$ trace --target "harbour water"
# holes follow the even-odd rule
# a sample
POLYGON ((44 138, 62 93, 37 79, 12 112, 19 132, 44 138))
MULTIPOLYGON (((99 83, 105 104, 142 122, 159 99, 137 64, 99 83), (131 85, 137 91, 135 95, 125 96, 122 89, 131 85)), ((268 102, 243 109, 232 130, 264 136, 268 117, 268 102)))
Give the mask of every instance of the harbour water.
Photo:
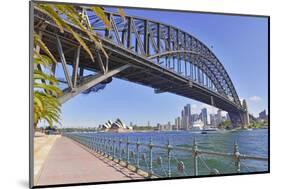
MULTIPOLYGON (((173 147, 183 147, 192 148, 193 141, 195 137, 198 146, 198 150, 219 152, 226 153, 233 153, 235 140, 237 142, 240 154, 263 157, 268 157, 268 129, 257 129, 249 131, 247 130, 233 131, 211 132, 207 134, 201 134, 201 132, 178 131, 148 132, 116 133, 88 133, 84 135, 97 135, 101 137, 119 139, 124 141, 119 151, 118 146, 118 142, 115 143, 115 155, 126 159, 126 146, 125 142, 127 139, 131 142, 136 142, 138 138, 142 144, 148 144, 152 140, 153 144, 163 146, 167 145, 168 140, 173 147)), ((218 170, 220 174, 227 174, 236 173, 234 158, 232 157, 219 157, 212 155, 200 155, 198 159, 198 175, 209 175, 211 170, 216 169, 218 170)), ((187 151, 175 150, 171 150, 171 177, 182 176, 192 176, 194 168, 192 153, 187 151), (184 171, 179 171, 178 168, 179 162, 183 162, 184 166, 184 171)), ((168 175, 168 160, 167 149, 153 147, 153 173, 164 178, 168 175)), ((241 165, 240 172, 263 172, 268 170, 268 161, 248 160, 241 160, 241 165)), ((140 145, 139 152, 140 150, 140 168, 144 170, 149 170, 149 158, 150 160, 149 147, 146 145, 140 145)), ((130 144, 129 147, 130 164, 136 165, 136 144, 130 144)), ((113 148, 111 144, 111 151, 113 148)))

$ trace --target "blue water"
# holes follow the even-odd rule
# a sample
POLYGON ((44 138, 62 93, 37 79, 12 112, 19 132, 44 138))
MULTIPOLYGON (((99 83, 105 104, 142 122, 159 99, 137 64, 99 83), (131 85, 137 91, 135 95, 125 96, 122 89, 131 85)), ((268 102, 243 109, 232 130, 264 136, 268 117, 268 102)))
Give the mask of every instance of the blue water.
MULTIPOLYGON (((158 145, 167 145, 168 139, 173 147, 187 147, 191 148, 195 137, 199 150, 213 151, 227 153, 233 153, 234 149, 234 142, 236 141, 238 145, 240 154, 252 155, 255 156, 268 157, 268 129, 258 129, 250 131, 236 131, 230 132, 230 131, 202 134, 199 132, 177 131, 161 132, 145 132, 123 133, 89 133, 86 135, 96 135, 111 138, 126 140, 127 138, 131 142, 136 142, 138 138, 141 143, 146 144, 152 139, 153 144, 158 145)), ((229 157, 219 157, 207 155, 201 155, 198 159, 198 175, 208 175, 212 169, 217 169, 222 174, 236 173, 236 170, 233 158, 229 157)), ((193 158, 191 152, 175 150, 172 150, 171 155, 171 174, 173 177, 180 176, 189 176, 194 174, 193 158), (184 172, 178 171, 177 166, 181 160, 184 164, 184 172)), ((163 149, 155 147, 153 150, 153 172, 157 175, 164 177, 168 175, 168 156, 167 149, 163 149), (159 164, 159 156, 162 160, 162 164, 159 164)), ((246 160, 241 160, 241 172, 259 172, 268 170, 268 161, 246 160)), ((140 167, 145 170, 149 171, 149 161, 150 159, 148 146, 142 145, 140 148, 140 167)), ((130 164, 136 165, 136 144, 129 144, 130 164)), ((119 157, 121 151, 121 155, 123 159, 126 159, 126 144, 121 144, 121 150, 118 149, 118 143, 115 143, 115 155, 119 157)), ((113 155, 113 143, 109 147, 113 155)))

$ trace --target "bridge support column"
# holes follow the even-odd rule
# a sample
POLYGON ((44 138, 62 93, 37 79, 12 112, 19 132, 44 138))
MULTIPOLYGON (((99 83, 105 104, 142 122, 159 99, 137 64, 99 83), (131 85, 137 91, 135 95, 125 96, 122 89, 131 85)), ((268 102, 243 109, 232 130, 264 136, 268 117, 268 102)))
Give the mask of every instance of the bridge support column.
POLYGON ((243 128, 247 128, 248 127, 250 123, 249 120, 249 116, 247 104, 245 98, 242 103, 243 109, 244 107, 244 112, 241 113, 242 125, 243 128))
POLYGON ((230 112, 229 111, 229 116, 231 120, 232 125, 234 128, 237 127, 247 128, 249 125, 249 116, 248 111, 241 111, 236 113, 230 112))
POLYGON ((249 120, 249 116, 248 111, 244 111, 246 112, 241 112, 240 115, 242 123, 242 128, 247 128, 248 127, 250 123, 249 120))

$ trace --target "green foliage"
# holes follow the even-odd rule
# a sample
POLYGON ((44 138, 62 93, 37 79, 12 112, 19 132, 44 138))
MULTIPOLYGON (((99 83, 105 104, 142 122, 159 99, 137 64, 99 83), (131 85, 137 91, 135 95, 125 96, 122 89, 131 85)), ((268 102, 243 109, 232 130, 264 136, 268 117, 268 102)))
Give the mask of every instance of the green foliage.
MULTIPOLYGON (((34 53, 33 57, 34 61, 34 70, 33 74, 34 82, 34 90, 33 94, 34 98, 34 127, 36 128, 40 120, 46 120, 52 128, 54 122, 59 123, 60 117, 61 112, 60 107, 61 106, 57 98, 63 93, 58 87, 58 82, 56 78, 52 75, 52 71, 50 69, 52 64, 56 64, 57 62, 55 58, 44 42, 43 42, 38 34, 34 31, 34 53), (40 50, 45 53, 44 54, 40 53, 40 50)), ((79 14, 77 10, 82 8, 69 5, 52 4, 42 3, 35 3, 35 8, 50 17, 59 29, 62 34, 67 31, 71 34, 87 53, 94 63, 94 56, 90 48, 78 33, 73 30, 71 24, 78 26, 92 41, 97 49, 101 50, 106 58, 109 58, 106 52, 103 48, 101 41, 96 37, 94 32, 92 28, 84 16, 79 14)), ((107 19, 102 8, 97 7, 93 7, 92 10, 102 19, 106 26, 110 27, 110 23, 107 19)), ((123 15, 124 18, 124 13, 119 9, 119 13, 123 15)))
POLYGON ((257 121, 254 121, 250 123, 249 128, 259 128, 263 125, 261 123, 257 121))
POLYGON ((42 71, 43 70, 49 70, 51 64, 56 63, 55 58, 44 43, 40 38, 38 34, 34 33, 34 45, 38 48, 34 48, 34 56, 33 54, 34 62, 34 66, 33 77, 34 81, 33 85, 34 89, 33 96, 34 102, 33 100, 34 120, 34 127, 36 128, 40 120, 46 120, 51 127, 54 122, 59 123, 60 111, 60 105, 57 99, 58 96, 61 95, 61 91, 57 85, 57 79, 53 76, 42 71), (42 55, 35 49, 40 49, 39 48, 48 55, 42 55))
POLYGON ((112 28, 110 26, 110 22, 107 18, 105 14, 103 9, 100 7, 92 7, 93 12, 95 12, 95 13, 104 23, 107 28, 108 29, 112 28))
POLYGON ((221 129, 223 129, 228 128, 231 124, 232 123, 228 120, 224 120, 226 121, 221 122, 218 127, 221 129))
POLYGON ((155 128, 148 126, 133 126, 133 130, 139 131, 143 131, 152 130, 155 128))

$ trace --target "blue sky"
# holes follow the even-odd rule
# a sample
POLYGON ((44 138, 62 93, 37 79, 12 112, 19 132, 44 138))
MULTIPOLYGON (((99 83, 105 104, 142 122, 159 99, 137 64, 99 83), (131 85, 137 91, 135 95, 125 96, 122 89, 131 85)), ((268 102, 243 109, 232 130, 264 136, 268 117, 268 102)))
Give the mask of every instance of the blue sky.
MULTIPOLYGON (((147 10, 131 10, 125 9, 126 15, 133 15, 142 16, 176 26, 190 33, 204 43, 209 47, 213 46, 212 50, 222 63, 230 76, 233 82, 239 97, 247 100, 249 111, 255 115, 267 108, 268 96, 267 92, 268 86, 267 74, 268 64, 267 18, 258 17, 227 16, 221 15, 192 13, 155 11, 147 10)), ((118 79, 115 79, 103 90, 97 93, 92 93, 88 95, 80 95, 63 104, 62 109, 62 122, 64 127, 73 127, 80 126, 85 127, 92 126, 96 126, 108 120, 114 120, 118 117, 125 121, 126 125, 131 122, 142 125, 146 124, 149 121, 153 125, 170 121, 174 122, 174 118, 179 115, 184 105, 189 103, 192 104, 192 111, 196 113, 206 105, 196 101, 171 94, 166 93, 160 94, 154 94, 153 89, 118 79)), ((207 106, 209 112, 217 110, 207 106)))

